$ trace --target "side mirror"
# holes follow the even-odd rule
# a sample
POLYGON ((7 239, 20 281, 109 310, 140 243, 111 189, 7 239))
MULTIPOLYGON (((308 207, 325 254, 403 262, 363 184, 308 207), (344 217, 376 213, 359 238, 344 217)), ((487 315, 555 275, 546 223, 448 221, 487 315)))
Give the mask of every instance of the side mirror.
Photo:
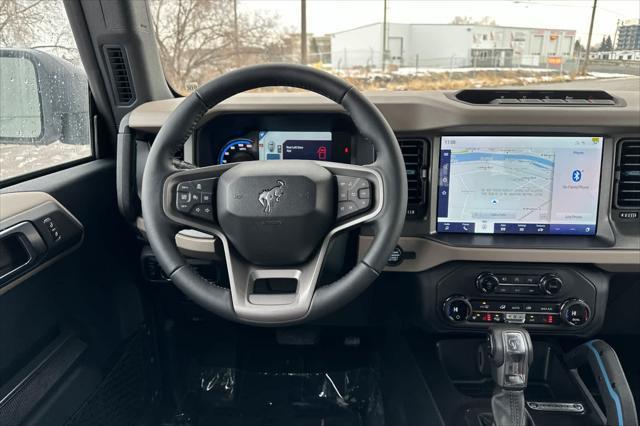
POLYGON ((2 49, 0 51, 0 143, 11 144, 49 144, 55 142, 61 142, 67 144, 87 144, 90 139, 89 104, 87 77, 81 69, 62 59, 41 51, 29 49, 2 49))

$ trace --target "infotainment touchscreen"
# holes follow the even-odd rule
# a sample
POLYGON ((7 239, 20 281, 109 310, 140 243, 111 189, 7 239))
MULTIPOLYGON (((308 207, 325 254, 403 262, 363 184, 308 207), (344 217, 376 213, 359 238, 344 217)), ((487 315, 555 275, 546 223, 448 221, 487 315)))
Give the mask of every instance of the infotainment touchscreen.
POLYGON ((332 154, 331 149, 332 133, 325 131, 260 131, 258 137, 259 159, 264 160, 303 159, 310 160, 331 161, 332 154))
POLYGON ((596 232, 603 137, 481 136, 443 136, 441 140, 437 216, 437 232, 458 233, 592 235, 596 232))

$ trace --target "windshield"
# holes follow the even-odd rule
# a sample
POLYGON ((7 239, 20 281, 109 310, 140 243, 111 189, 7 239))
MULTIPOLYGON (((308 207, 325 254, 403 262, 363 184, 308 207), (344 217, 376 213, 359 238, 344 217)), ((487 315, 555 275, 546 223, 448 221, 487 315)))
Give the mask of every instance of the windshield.
POLYGON ((273 62, 300 63, 323 69, 348 80, 362 90, 427 90, 519 86, 560 89, 640 90, 640 8, 637 1, 522 0, 506 1, 416 1, 384 0, 368 1, 296 0, 278 1, 256 0, 151 0, 150 7, 156 26, 156 37, 167 79, 174 89, 185 94, 228 70, 248 65, 273 62))

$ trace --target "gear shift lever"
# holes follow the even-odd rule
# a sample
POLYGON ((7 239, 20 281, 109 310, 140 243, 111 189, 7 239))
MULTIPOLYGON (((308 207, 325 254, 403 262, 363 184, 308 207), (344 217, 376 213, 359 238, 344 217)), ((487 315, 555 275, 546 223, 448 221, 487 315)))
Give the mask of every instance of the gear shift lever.
POLYGON ((488 342, 492 376, 496 386, 491 402, 494 421, 495 426, 525 426, 527 419, 524 397, 524 390, 527 386, 529 368, 533 359, 533 346, 528 332, 522 327, 510 325, 493 326, 489 329, 487 338, 488 342))

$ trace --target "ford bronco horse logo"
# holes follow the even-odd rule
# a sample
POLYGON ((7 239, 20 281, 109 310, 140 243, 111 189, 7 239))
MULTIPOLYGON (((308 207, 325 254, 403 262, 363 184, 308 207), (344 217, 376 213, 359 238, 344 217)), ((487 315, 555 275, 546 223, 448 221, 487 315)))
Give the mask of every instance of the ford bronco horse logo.
POLYGON ((279 202, 281 197, 285 194, 284 187, 286 186, 285 182, 281 180, 276 180, 278 185, 272 188, 262 191, 259 195, 258 200, 263 207, 263 213, 270 214, 274 205, 279 202))

